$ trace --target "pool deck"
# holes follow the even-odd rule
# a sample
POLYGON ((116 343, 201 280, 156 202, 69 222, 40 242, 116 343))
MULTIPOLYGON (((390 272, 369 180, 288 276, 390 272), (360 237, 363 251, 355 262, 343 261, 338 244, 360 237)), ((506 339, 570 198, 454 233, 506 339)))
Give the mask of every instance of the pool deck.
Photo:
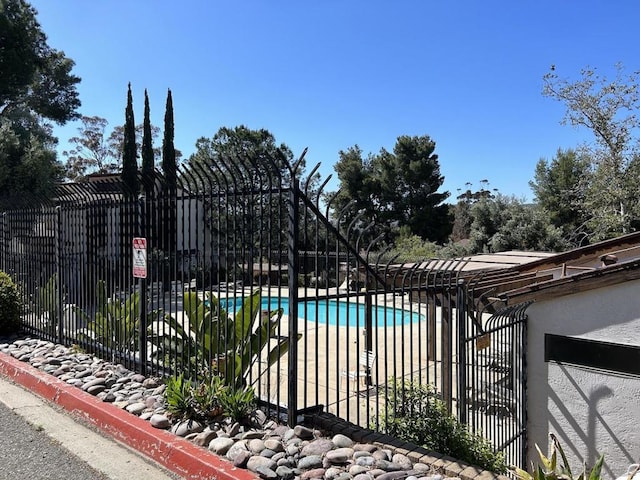
MULTIPOLYGON (((367 348, 364 329, 356 326, 335 325, 330 322, 309 321, 299 318, 297 331, 303 335, 297 345, 297 395, 298 409, 323 405, 326 411, 365 427, 375 418, 383 413, 386 396, 384 390, 389 378, 405 378, 433 384, 440 390, 442 379, 442 349, 440 321, 434 322, 436 331, 429 331, 425 304, 409 303, 408 297, 388 295, 374 296, 373 303, 377 306, 409 310, 422 315, 423 320, 409 322, 393 326, 374 326, 371 338, 373 349, 377 354, 372 370, 371 385, 367 385, 364 378, 360 380, 349 379, 347 373, 362 369, 359 363, 360 353, 367 348), (427 355, 431 343, 431 358, 427 355)), ((254 385, 260 397, 273 403, 283 405, 289 403, 290 380, 287 355, 267 370, 265 362, 253 368, 254 385)), ((174 317, 181 320, 187 331, 189 323, 182 308, 182 294, 176 295, 152 298, 152 307, 167 306, 174 317)), ((326 294, 337 295, 337 289, 303 289, 298 290, 298 298, 326 298, 326 294)), ((212 292, 222 298, 233 296, 248 296, 255 288, 244 287, 212 292)), ((263 288, 261 295, 288 298, 288 290, 284 288, 263 288)), ((280 322, 279 336, 289 336, 289 320, 286 310, 280 322)), ((365 295, 355 293, 349 298, 349 302, 365 304, 365 295)), ((455 369, 455 345, 451 355, 455 369)), ((435 318, 442 318, 439 306, 435 318)))
MULTIPOLYGON (((373 349, 377 354, 372 370, 371 385, 367 385, 364 377, 360 379, 350 379, 345 373, 362 369, 358 359, 366 344, 363 328, 299 320, 298 330, 303 336, 298 343, 297 382, 298 409, 317 405, 324 405, 326 411, 365 427, 375 418, 382 414, 386 400, 385 386, 391 377, 418 380, 422 383, 442 384, 441 343, 435 340, 435 356, 429 360, 427 340, 431 338, 439 339, 441 334, 440 322, 435 322, 436 332, 429 332, 425 309, 416 304, 409 304, 408 298, 396 297, 389 299, 378 298, 377 305, 409 310, 422 314, 423 321, 405 323, 394 327, 374 326, 372 340, 373 349)), ((268 376, 270 400, 278 403, 287 403, 289 381, 288 366, 286 355, 280 362, 272 367, 269 375, 263 375, 261 386, 263 393, 266 389, 268 376), (279 402, 276 393, 280 387, 279 402)), ((283 317, 281 332, 288 332, 289 325, 288 318, 283 317)), ((356 298, 364 304, 364 295, 356 298)), ((284 295, 283 290, 270 293, 284 295)), ((310 296, 301 291, 300 296, 310 296)), ((350 301, 357 302, 355 295, 350 301)), ((452 356, 455 366, 455 351, 452 356)), ((321 299, 325 291, 320 291, 321 299)))

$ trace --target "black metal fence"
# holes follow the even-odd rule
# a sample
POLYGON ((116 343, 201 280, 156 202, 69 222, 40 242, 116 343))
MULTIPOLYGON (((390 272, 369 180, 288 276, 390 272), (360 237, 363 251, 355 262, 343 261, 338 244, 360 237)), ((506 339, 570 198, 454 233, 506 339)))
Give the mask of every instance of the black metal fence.
POLYGON ((94 176, 83 183, 60 185, 52 197, 4 201, 0 225, 0 267, 18 282, 25 303, 24 331, 52 340, 72 345, 150 375, 184 374, 195 377, 217 372, 232 386, 250 385, 272 411, 294 423, 302 412, 321 408, 361 426, 379 430, 384 425, 386 389, 396 378, 434 386, 451 410, 470 426, 488 436, 512 463, 523 465, 526 448, 525 321, 523 311, 497 311, 482 303, 486 275, 468 270, 466 260, 398 264, 382 260, 377 243, 362 244, 367 228, 356 221, 345 221, 347 210, 330 216, 332 199, 323 200, 323 185, 314 180, 315 170, 302 182, 297 164, 283 169, 274 162, 251 163, 237 158, 182 166, 174 189, 160 174, 143 180, 144 190, 138 196, 126 191, 117 176, 94 176))

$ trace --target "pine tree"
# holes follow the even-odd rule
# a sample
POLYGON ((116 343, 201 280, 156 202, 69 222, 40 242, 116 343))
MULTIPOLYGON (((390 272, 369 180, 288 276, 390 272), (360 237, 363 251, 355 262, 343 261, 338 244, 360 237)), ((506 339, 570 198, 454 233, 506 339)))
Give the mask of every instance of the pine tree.
POLYGON ((122 169, 122 179, 126 194, 133 196, 137 195, 138 191, 138 179, 137 175, 138 171, 136 152, 135 125, 132 100, 131 86, 129 82, 128 91, 127 106, 125 112, 125 122, 122 169))
POLYGON ((142 157, 142 175, 146 191, 150 187, 153 179, 154 167, 155 162, 152 141, 152 132, 151 127, 149 101, 147 91, 145 88, 145 101, 143 127, 143 136, 141 153, 142 157))

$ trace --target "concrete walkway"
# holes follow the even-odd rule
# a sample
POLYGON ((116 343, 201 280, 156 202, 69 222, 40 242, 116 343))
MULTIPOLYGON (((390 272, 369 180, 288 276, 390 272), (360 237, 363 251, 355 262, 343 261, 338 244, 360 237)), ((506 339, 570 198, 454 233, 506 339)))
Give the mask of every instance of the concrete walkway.
POLYGON ((168 480, 181 478, 148 461, 122 445, 104 437, 26 390, 0 377, 0 449, 3 453, 3 461, 0 470, 0 479, 25 480, 45 479, 54 480, 129 480, 133 478, 161 480, 168 480))

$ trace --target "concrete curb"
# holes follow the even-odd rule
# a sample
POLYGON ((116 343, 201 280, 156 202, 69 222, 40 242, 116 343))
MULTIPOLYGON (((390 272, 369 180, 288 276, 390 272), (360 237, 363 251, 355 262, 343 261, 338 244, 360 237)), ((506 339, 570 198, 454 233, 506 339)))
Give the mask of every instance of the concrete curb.
POLYGON ((95 397, 54 377, 8 355, 0 353, 0 374, 31 391, 44 399, 61 407, 70 413, 79 417, 113 439, 130 447, 173 472, 190 480, 209 480, 213 478, 223 480, 256 480, 256 476, 249 471, 235 467, 229 462, 210 452, 168 432, 154 428, 148 422, 95 397))

